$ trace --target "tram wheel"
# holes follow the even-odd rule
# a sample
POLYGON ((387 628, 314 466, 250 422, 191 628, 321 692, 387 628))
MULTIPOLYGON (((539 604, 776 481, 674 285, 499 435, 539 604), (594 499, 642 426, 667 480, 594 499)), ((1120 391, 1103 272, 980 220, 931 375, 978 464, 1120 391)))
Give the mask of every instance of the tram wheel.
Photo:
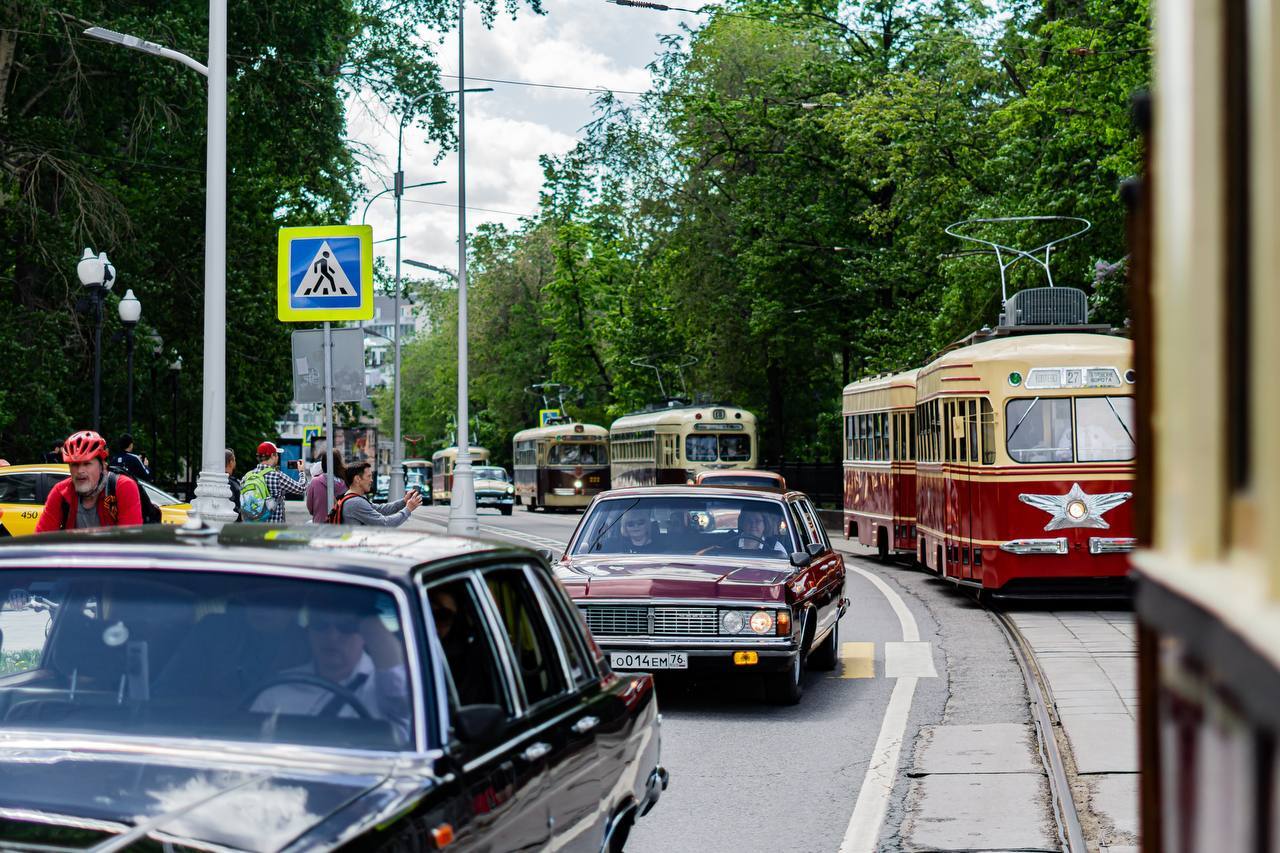
POLYGON ((877 559, 883 563, 888 561, 889 557, 889 548, 888 533, 886 529, 882 527, 878 528, 877 539, 877 559))

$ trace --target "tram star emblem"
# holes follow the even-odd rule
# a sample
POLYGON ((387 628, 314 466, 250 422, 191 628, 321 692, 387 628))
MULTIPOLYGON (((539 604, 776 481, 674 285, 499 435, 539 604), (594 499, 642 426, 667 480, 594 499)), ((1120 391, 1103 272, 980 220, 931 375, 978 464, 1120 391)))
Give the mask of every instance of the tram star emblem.
POLYGON ((1103 515, 1131 498, 1132 492, 1120 492, 1090 495, 1085 493, 1076 482, 1065 495, 1020 494, 1019 499, 1025 503, 1049 513, 1052 517, 1044 529, 1049 531, 1067 528, 1109 528, 1109 524, 1103 519, 1103 515))

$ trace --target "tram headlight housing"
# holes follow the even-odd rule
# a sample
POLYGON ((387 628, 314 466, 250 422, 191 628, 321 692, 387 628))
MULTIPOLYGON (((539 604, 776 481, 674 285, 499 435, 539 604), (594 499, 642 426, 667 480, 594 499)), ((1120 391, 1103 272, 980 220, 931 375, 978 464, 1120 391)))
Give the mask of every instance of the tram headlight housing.
POLYGON ((1078 500, 1072 500, 1067 504, 1065 509, 1066 515, 1074 521, 1080 521, 1087 517, 1088 513, 1088 508, 1084 501, 1078 500))
POLYGON ((575 489, 583 489, 583 481, 580 479, 575 479, 573 485, 575 489))

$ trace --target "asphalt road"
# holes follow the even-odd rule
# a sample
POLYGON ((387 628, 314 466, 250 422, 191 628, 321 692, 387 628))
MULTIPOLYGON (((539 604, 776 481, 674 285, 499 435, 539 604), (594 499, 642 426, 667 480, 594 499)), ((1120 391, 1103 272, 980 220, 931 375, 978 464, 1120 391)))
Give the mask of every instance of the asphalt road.
MULTIPOLYGON (((671 774, 671 786, 655 810, 639 822, 626 849, 630 851, 775 851, 780 848, 802 851, 835 851, 841 849, 895 683, 885 676, 884 643, 902 641, 902 629, 887 597, 870 581, 852 570, 846 588, 852 605, 841 623, 840 636, 845 659, 839 672, 808 673, 803 700, 795 707, 777 707, 764 703, 758 678, 749 675, 696 680, 683 676, 658 678, 658 697, 664 720, 662 758, 671 774)), ((567 541, 581 514, 532 513, 518 507, 511 517, 480 511, 482 535, 542 548, 567 541)), ((921 679, 907 726, 939 716, 945 691, 941 678, 921 679)), ((905 602, 920 626, 922 639, 932 634, 932 620, 926 608, 909 595, 905 602)), ((410 524, 439 526, 447 516, 445 508, 423 508, 410 524)), ((898 849, 889 837, 883 849, 898 849)), ((864 569, 866 560, 850 559, 864 569)))

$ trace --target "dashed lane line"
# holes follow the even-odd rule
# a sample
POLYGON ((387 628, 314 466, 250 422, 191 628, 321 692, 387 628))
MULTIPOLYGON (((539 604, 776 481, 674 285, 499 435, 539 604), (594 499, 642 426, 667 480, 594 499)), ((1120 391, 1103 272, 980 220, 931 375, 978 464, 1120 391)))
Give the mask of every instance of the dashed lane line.
POLYGON ((843 679, 875 678, 874 662, 875 654, 875 644, 871 642, 846 642, 841 644, 840 653, 840 658, 842 665, 839 677, 843 679))
MULTIPOLYGON (((876 850, 893 788, 903 740, 918 678, 907 675, 896 680, 855 806, 840 848, 840 853, 872 853, 876 850)), ((899 594, 879 577, 856 566, 846 563, 847 568, 857 573, 873 584, 889 603, 899 620, 903 643, 919 644, 919 630, 914 617, 899 594)))

